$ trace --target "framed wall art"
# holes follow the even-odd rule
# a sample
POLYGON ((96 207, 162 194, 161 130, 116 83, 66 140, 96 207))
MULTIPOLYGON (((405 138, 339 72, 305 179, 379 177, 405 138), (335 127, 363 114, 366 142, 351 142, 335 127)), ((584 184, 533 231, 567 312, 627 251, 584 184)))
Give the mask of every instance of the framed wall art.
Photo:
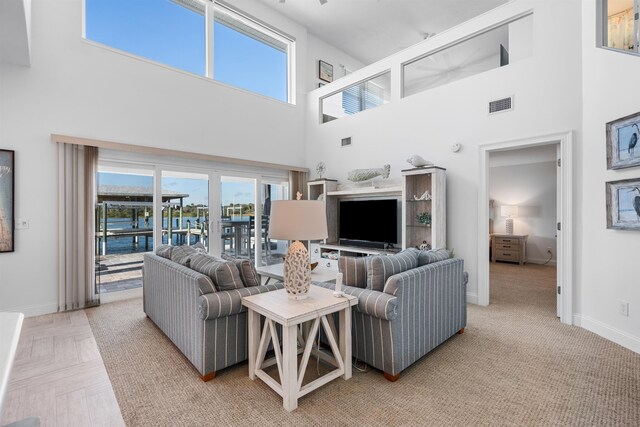
POLYGON ((637 145, 640 138, 640 112, 626 117, 607 123, 606 127, 607 147, 607 169, 617 169, 640 166, 640 146, 637 145))
POLYGON ((0 149, 0 252, 14 252, 14 162, 15 152, 11 150, 4 150, 0 149))
POLYGON ((322 80, 326 82, 332 82, 333 80, 333 66, 330 64, 321 60, 319 60, 319 72, 318 76, 320 80, 322 80))
POLYGON ((606 187, 607 211, 607 228, 613 229, 634 230, 640 230, 640 178, 635 179, 631 179, 607 182, 606 187))

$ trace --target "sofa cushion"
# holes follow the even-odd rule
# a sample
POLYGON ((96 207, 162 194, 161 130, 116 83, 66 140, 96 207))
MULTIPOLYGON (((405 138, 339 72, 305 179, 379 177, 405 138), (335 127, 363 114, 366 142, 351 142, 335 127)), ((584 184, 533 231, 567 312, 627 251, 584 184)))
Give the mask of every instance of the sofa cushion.
POLYGON ((231 291, 218 292, 201 295, 198 299, 199 313, 201 319, 206 320, 214 319, 234 315, 246 311, 246 307, 242 306, 242 298, 244 297, 277 290, 285 288, 282 282, 269 283, 271 284, 243 288, 231 291))
POLYGON ((204 244, 202 242, 198 242, 193 245, 190 246, 198 252, 206 254, 208 251, 204 244))
POLYGON ((230 261, 218 260, 208 255, 196 253, 191 256, 190 267, 194 270, 210 277, 218 291, 222 291, 239 289, 244 287, 240 277, 236 264, 230 261))
POLYGON ((245 287, 257 286, 261 284, 261 279, 257 272, 253 262, 246 258, 237 258, 229 256, 223 253, 220 257, 224 260, 233 262, 236 266, 239 272, 241 280, 245 287))
POLYGON ((171 252, 171 260, 186 267, 190 267, 190 262, 191 256, 197 253, 196 249, 186 245, 181 246, 174 246, 171 252))
POLYGON ((445 249, 433 249, 435 250, 423 251, 419 251, 418 261, 418 265, 421 266, 444 260, 451 258, 451 254, 449 250, 445 249))
POLYGON ((343 284, 347 286, 351 286, 359 288, 367 288, 367 263, 371 261, 371 257, 359 257, 341 256, 338 260, 339 271, 343 274, 343 284))
POLYGON ((169 245, 161 245, 157 247, 155 252, 158 256, 171 260, 171 258, 173 246, 169 245))
POLYGON ((368 264, 367 273, 367 289, 382 291, 388 278, 394 275, 418 267, 418 251, 416 249, 410 248, 397 254, 389 255, 379 255, 373 256, 368 264))

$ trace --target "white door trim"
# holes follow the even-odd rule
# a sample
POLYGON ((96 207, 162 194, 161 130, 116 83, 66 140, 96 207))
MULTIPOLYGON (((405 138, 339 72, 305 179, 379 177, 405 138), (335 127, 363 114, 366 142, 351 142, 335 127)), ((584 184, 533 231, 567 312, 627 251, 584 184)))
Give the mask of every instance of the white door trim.
POLYGON ((479 146, 479 171, 478 228, 478 304, 486 307, 489 303, 489 247, 488 243, 489 229, 489 191, 488 187, 489 169, 489 153, 499 151, 558 143, 560 147, 562 164, 558 172, 561 176, 561 188, 559 188, 561 204, 559 208, 560 213, 561 231, 558 231, 558 284, 561 288, 561 302, 562 312, 560 318, 561 322, 567 324, 573 324, 573 225, 572 216, 573 138, 573 131, 561 133, 487 144, 479 146))

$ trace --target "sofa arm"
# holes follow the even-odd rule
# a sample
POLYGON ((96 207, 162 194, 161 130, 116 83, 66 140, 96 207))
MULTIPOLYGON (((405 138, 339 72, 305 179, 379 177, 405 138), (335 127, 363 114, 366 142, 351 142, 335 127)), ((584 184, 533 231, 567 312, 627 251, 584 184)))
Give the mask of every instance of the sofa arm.
POLYGON ((200 318, 206 320, 229 316, 246 310, 242 305, 242 298, 248 296, 284 288, 282 282, 277 282, 272 284, 248 287, 232 290, 212 293, 201 295, 198 301, 200 318))
MULTIPOLYGON (((394 296, 378 291, 371 290, 348 286, 343 286, 343 290, 346 294, 358 297, 358 304, 354 307, 359 311, 370 316, 386 320, 393 320, 397 314, 397 303, 398 299, 394 296)), ((331 283, 314 283, 314 285, 320 286, 331 290, 335 290, 335 284, 331 283)))

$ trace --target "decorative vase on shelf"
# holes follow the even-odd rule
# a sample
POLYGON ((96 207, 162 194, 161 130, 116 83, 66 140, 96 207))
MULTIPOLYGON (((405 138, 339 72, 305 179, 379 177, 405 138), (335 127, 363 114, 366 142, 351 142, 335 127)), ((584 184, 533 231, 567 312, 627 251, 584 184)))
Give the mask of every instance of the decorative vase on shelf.
POLYGON ((430 226, 431 224, 431 213, 429 212, 421 212, 416 215, 416 219, 420 225, 430 226))

